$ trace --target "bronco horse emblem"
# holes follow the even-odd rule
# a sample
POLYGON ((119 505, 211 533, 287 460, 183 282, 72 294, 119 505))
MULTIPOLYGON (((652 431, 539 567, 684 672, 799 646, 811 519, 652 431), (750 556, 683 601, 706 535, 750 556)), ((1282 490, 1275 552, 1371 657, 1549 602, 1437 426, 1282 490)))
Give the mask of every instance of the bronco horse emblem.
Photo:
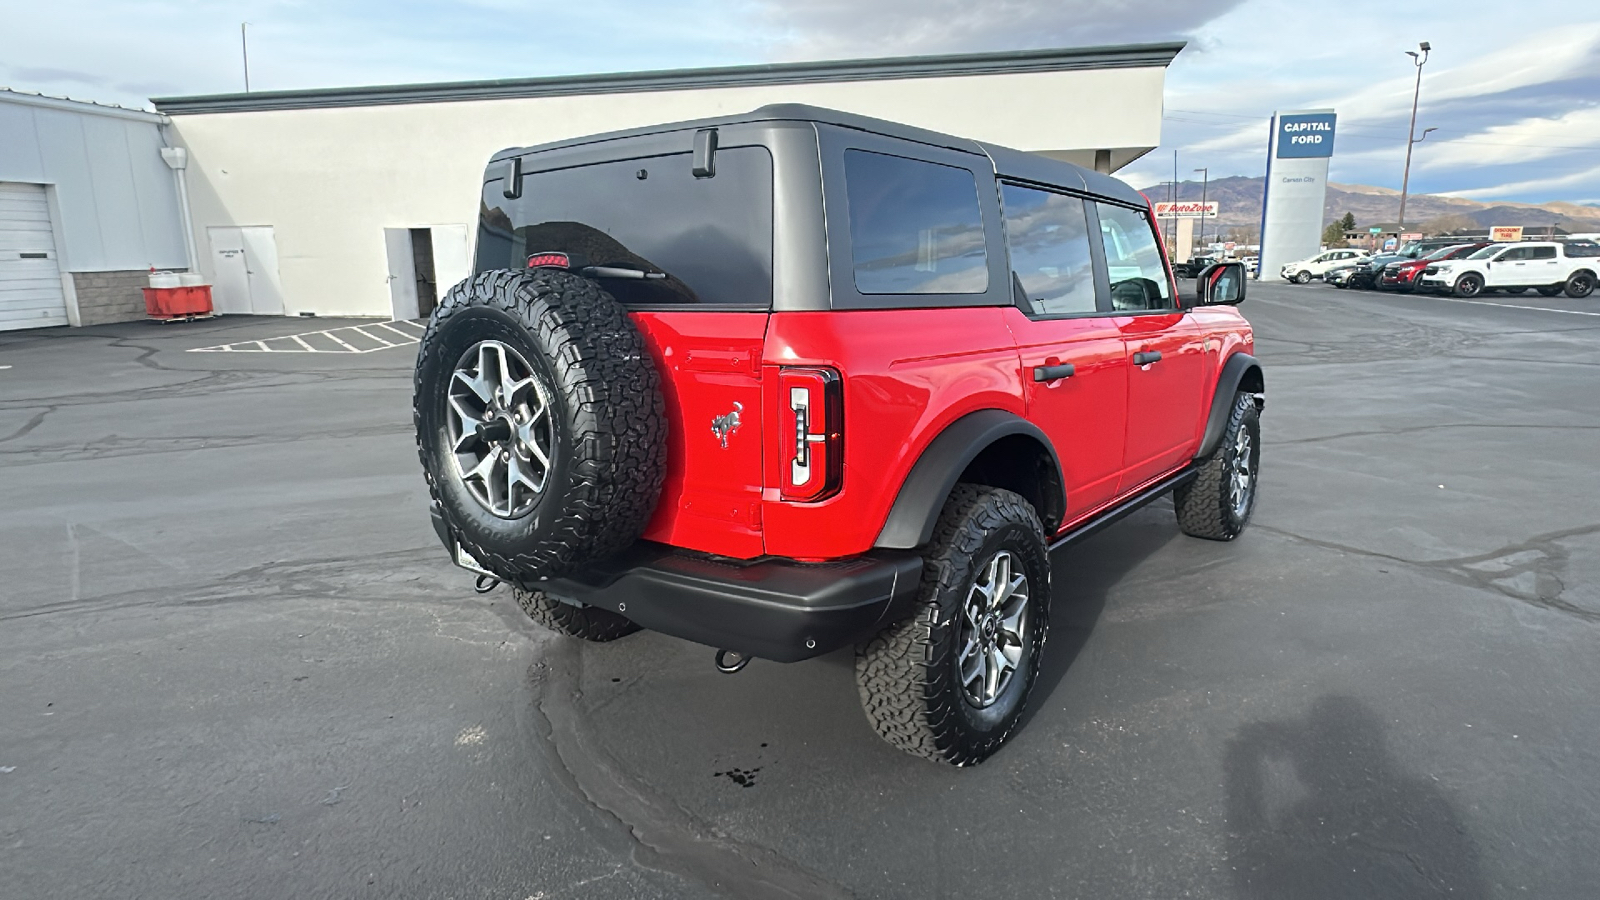
POLYGON ((741 423, 740 414, 743 408, 742 403, 734 402, 734 409, 728 413, 713 418, 711 427, 714 434, 719 440, 722 448, 726 449, 728 445, 728 437, 739 428, 741 423))

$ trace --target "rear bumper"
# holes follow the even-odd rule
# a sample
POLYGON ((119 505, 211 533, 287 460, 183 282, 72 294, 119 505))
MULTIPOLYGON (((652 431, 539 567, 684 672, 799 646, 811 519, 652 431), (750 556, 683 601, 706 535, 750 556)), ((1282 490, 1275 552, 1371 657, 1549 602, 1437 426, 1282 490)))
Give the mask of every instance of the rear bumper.
MULTIPOLYGON (((707 558, 642 541, 621 556, 591 565, 572 575, 528 585, 562 601, 615 611, 644 628, 710 646, 779 662, 792 662, 818 656, 864 639, 911 610, 920 588, 923 564, 920 556, 905 551, 878 551, 852 559, 819 563, 801 563, 778 558, 743 562, 707 558)), ((450 550, 454 544, 441 517, 435 512, 435 527, 450 550)))

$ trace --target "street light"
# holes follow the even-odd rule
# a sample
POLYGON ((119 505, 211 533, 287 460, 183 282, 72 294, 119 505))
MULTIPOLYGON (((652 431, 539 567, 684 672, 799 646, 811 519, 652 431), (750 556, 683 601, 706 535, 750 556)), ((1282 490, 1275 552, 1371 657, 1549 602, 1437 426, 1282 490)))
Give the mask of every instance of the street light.
POLYGON ((1200 244, 1205 247, 1205 222, 1207 197, 1208 177, 1208 168, 1197 168, 1193 171, 1202 173, 1203 177, 1202 198, 1200 221, 1200 244))
POLYGON ((1415 137, 1415 128, 1422 71, 1432 47, 1428 41, 1419 42, 1419 51, 1405 51, 1411 57, 1416 70, 1416 77, 1411 118, 1408 130, 1408 139, 1399 214, 1399 231, 1404 233, 1406 203, 1408 190, 1409 175, 1413 146, 1426 138, 1427 133, 1438 129, 1433 128, 1427 129, 1421 138, 1415 137))

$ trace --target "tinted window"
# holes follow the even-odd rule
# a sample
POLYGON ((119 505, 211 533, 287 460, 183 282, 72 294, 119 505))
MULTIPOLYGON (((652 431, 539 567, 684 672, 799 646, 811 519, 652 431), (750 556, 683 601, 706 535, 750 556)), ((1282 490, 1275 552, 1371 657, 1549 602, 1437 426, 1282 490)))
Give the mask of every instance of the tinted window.
POLYGON ((1556 247, 1539 247, 1529 248, 1530 252, 1529 259, 1552 259, 1556 258, 1556 247))
POLYGON ((1057 315, 1095 311, 1096 299, 1088 226, 1083 201, 1076 197, 1004 184, 1002 190, 1007 244, 1012 268, 1013 286, 1021 306, 1037 315, 1057 315))
POLYGON ((959 294, 984 293, 988 286, 987 255, 975 179, 969 170, 859 150, 846 150, 844 159, 855 284, 861 294, 959 294))
POLYGON ((1494 260, 1497 261, 1509 261, 1524 260, 1528 258, 1528 248, 1519 248, 1508 249, 1494 260))
POLYGON ((1600 256, 1600 244, 1587 241, 1574 241, 1565 245, 1564 250, 1565 255, 1569 257, 1595 257, 1600 256))
POLYGON ((1149 220, 1143 211, 1105 204, 1097 204, 1114 310, 1173 309, 1169 280, 1162 259, 1162 253, 1149 220))
POLYGON ((485 185, 477 254, 477 270, 525 267, 528 255, 555 250, 572 255, 575 264, 638 269, 668 276, 660 279, 604 278, 601 283, 622 302, 633 304, 706 304, 769 307, 772 299, 772 160, 764 147, 737 147, 718 150, 714 178, 694 178, 690 153, 606 163, 523 175, 521 198, 505 199, 500 180, 485 185))

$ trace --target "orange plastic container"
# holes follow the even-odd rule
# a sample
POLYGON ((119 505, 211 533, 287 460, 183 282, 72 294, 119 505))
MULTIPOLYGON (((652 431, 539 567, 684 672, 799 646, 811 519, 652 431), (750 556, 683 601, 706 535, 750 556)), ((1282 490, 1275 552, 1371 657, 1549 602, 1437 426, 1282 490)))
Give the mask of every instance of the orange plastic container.
POLYGON ((164 288, 142 288, 149 317, 161 319, 184 318, 212 315, 213 309, 210 284, 186 287, 164 288))

